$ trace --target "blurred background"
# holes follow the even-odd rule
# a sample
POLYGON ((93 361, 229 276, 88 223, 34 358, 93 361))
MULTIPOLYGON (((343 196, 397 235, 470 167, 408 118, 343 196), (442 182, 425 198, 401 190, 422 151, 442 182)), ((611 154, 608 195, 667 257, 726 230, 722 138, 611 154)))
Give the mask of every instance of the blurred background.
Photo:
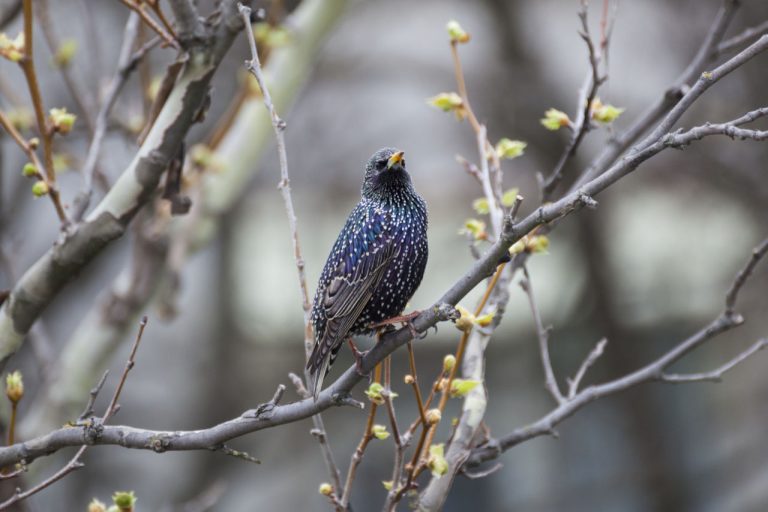
MULTIPOLYGON (((113 369, 100 403, 112 393, 142 314, 149 315, 149 326, 114 422, 153 429, 195 429, 211 426, 269 399, 280 382, 289 386, 285 400, 297 398, 286 374, 303 370, 302 314, 286 219, 277 185, 279 173, 273 136, 258 101, 242 99, 243 63, 248 54, 244 36, 237 41, 216 76, 207 120, 193 129, 186 144, 218 144, 218 171, 203 174, 190 215, 170 221, 160 210, 142 212, 132 233, 113 245, 63 291, 9 367, 22 370, 28 390, 20 409, 22 438, 46 432, 77 416, 105 366, 113 369), (215 142, 234 97, 241 117, 215 142), (77 373, 84 363, 99 371, 77 373)), ((267 58, 269 79, 286 122, 289 170, 311 292, 336 234, 359 197, 364 162, 380 146, 405 149, 412 179, 430 207, 430 257, 425 279, 410 306, 423 309, 437 299, 473 262, 464 237, 457 234, 482 191, 454 160, 457 154, 477 160, 475 138, 468 125, 426 105, 426 97, 456 89, 444 23, 457 18, 473 38, 461 51, 472 106, 493 140, 508 137, 529 142, 524 156, 505 165, 504 188, 520 187, 525 214, 539 205, 535 172, 550 173, 567 141, 567 133, 545 131, 538 121, 550 106, 575 114, 578 90, 588 69, 585 44, 579 37, 578 2, 561 0, 303 1, 284 4, 286 37, 267 58)), ((597 197, 601 207, 568 217, 552 234, 548 254, 534 256, 528 266, 545 324, 552 324, 551 349, 556 374, 564 384, 599 338, 608 337, 607 352, 587 377, 592 383, 620 376, 647 363, 718 315, 733 277, 768 231, 767 145, 721 138, 710 138, 683 151, 665 151, 597 197)), ((560 439, 538 438, 514 448, 501 456, 502 469, 481 480, 458 478, 444 510, 525 511, 763 511, 768 501, 768 355, 757 354, 716 384, 649 384, 592 404, 559 426, 560 439)), ((27 501, 26 510, 84 510, 92 497, 107 501, 114 490, 135 490, 142 510, 328 510, 316 487, 328 478, 309 420, 249 435, 231 444, 262 460, 259 466, 211 452, 158 454, 101 446, 87 451, 84 468, 27 501)), ((613 129, 623 130, 670 86, 696 53, 721 3, 715 0, 619 1, 602 101, 626 108, 613 129)), ((555 406, 545 390, 533 323, 525 296, 515 281, 507 313, 487 350, 488 426, 496 437, 533 421, 555 406)), ((91 110, 114 70, 128 11, 119 1, 48 1, 52 28, 60 40, 75 39, 77 51, 68 70, 91 110)), ((5 134, 0 134, 0 232, 3 254, 0 289, 7 287, 56 240, 58 225, 48 201, 33 198, 20 171, 24 156, 5 134)), ((146 112, 141 88, 162 75, 175 52, 158 47, 129 82, 117 106, 99 164, 105 181, 113 184, 136 150, 133 128, 146 112)), ((748 322, 680 361, 678 371, 712 370, 768 332, 768 265, 763 264, 743 291, 738 306, 748 322)), ((759 57, 718 83, 682 120, 682 126, 729 120, 766 103, 766 56, 759 57)), ((386 492, 380 482, 391 478, 392 444, 373 441, 360 468, 352 500, 355 510, 379 510, 386 492)), ((365 413, 341 407, 323 414, 331 444, 343 474, 364 427, 365 413)), ((90 137, 82 122, 58 147, 62 193, 70 200, 82 186, 79 173, 90 137)), ((45 106, 65 106, 82 117, 38 29, 35 42, 45 106)), ((430 382, 460 336, 446 323, 415 346, 422 382, 430 382)), ((0 64, 0 107, 23 112, 29 100, 18 67, 4 60, 0 64)), ((401 382, 408 360, 402 350, 394 355, 398 415, 404 423, 417 415, 410 392, 401 382)), ((768 19, 768 3, 744 0, 727 34, 732 35, 768 19)), ((605 129, 591 132, 567 171, 583 170, 611 136, 605 129)), ((51 474, 72 455, 69 450, 33 463, 26 484, 51 474)), ((336 378, 353 361, 345 348, 328 379, 336 378)), ((1 28, 13 38, 21 28, 19 16, 1 28)), ((600 15, 598 1, 589 13, 595 31, 600 15)), ((459 401, 451 402, 448 417, 458 414, 459 401)), ((473 308, 474 293, 461 303, 473 308)), ((14 1, 0 0, 0 11, 14 1)))

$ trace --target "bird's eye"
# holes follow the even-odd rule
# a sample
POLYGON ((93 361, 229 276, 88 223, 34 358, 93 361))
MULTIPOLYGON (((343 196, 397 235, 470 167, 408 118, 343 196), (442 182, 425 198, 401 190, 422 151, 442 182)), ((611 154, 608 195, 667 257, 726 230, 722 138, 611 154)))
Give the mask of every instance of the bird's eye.
POLYGON ((377 164, 379 168, 380 167, 386 167, 387 163, 388 163, 388 159, 381 159, 383 160, 379 160, 377 164))
POLYGON ((406 166, 406 162, 404 158, 400 161, 401 166, 404 168, 406 166))

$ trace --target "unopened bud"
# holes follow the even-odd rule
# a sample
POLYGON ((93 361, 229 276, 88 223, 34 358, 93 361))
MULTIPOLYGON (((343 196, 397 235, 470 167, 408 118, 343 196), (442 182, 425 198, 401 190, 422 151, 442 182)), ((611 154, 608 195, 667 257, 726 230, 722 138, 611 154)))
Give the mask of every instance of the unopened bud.
POLYGON ((404 383, 408 385, 414 384, 415 380, 413 376, 414 375, 407 374, 404 377, 404 383))
POLYGON ((33 184, 32 188, 32 192, 35 197, 41 197, 48 194, 50 189, 47 183, 43 180, 39 180, 33 184))
POLYGON ((22 172, 23 176, 28 177, 32 177, 36 175, 37 175, 38 171, 37 167, 33 164, 29 162, 23 166, 22 172))
POLYGON ((6 395, 11 402, 15 404, 19 402, 23 396, 24 392, 24 386, 21 372, 17 370, 7 375, 6 380, 6 395))
POLYGON ((329 496, 333 493, 333 489, 332 485, 326 482, 323 483, 319 485, 318 491, 321 495, 328 496, 329 496))
POLYGON ((134 507, 137 501, 137 499, 133 491, 119 491, 114 493, 112 497, 114 505, 118 508, 120 512, 133 512, 134 507))
POLYGON ((90 503, 88 506, 87 512, 106 512, 107 509, 105 504, 99 500, 94 498, 90 503))
POLYGON ((438 408, 433 408, 426 411, 425 415, 428 425, 434 425, 440 422, 441 418, 441 412, 438 408))
POLYGON ((450 372, 454 367, 456 363, 456 358, 453 354, 449 354, 444 357, 443 362, 443 371, 446 372, 450 372))

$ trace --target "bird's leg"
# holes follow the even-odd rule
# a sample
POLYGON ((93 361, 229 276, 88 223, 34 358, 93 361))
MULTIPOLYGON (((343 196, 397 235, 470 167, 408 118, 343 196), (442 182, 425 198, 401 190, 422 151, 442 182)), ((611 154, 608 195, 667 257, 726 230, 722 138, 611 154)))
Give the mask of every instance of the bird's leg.
POLYGON ((415 310, 412 312, 404 315, 392 317, 370 325, 370 328, 375 329, 385 326, 397 323, 405 324, 409 329, 411 334, 415 339, 419 338, 420 334, 413 325, 412 320, 419 316, 421 314, 421 310, 415 310))
POLYGON ((348 337, 346 340, 352 352, 353 356, 355 360, 356 369, 359 375, 365 376, 369 375, 363 372, 362 363, 362 358, 366 355, 368 351, 359 351, 353 341, 352 337, 348 337))

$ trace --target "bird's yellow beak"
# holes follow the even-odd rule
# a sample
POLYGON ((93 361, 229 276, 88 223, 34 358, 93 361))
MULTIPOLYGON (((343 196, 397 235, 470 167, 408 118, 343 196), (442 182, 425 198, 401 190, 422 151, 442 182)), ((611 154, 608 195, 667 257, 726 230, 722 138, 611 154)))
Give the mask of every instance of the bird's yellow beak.
POLYGON ((387 169, 390 169, 395 165, 399 163, 403 160, 404 155, 404 151, 399 151, 395 153, 388 159, 387 164, 387 169))

